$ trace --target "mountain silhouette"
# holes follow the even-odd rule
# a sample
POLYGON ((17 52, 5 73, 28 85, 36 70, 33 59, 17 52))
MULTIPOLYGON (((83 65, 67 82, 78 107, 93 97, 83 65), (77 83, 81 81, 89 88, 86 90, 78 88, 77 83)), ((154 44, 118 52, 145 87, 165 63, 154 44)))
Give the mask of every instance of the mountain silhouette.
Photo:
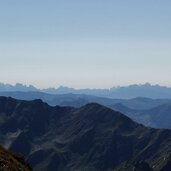
POLYGON ((157 85, 152 85, 148 83, 144 84, 135 84, 127 86, 119 86, 108 89, 89 89, 91 88, 83 89, 77 89, 61 86, 57 88, 52 88, 40 89, 35 87, 31 85, 27 86, 20 83, 16 83, 16 85, 12 85, 8 84, 0 83, 0 92, 14 92, 18 91, 27 92, 33 91, 31 92, 41 92, 51 94, 80 94, 96 96, 101 97, 112 98, 117 99, 115 98, 127 99, 139 97, 143 97, 156 99, 160 99, 162 98, 167 99, 171 99, 171 88, 169 87, 157 85))

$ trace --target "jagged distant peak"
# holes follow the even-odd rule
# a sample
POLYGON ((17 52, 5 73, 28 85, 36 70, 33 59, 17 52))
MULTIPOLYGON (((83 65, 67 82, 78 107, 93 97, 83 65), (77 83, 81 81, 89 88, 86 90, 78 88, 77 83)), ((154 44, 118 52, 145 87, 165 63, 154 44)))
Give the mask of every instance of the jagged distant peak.
POLYGON ((32 91, 41 92, 52 94, 69 94, 67 93, 76 94, 81 94, 97 96, 101 97, 118 98, 125 98, 127 99, 139 97, 154 98, 171 98, 171 88, 166 86, 161 86, 157 84, 156 85, 148 83, 142 84, 133 84, 126 86, 121 86, 115 87, 108 89, 94 89, 90 88, 78 89, 72 88, 65 86, 60 86, 56 88, 50 87, 51 88, 41 89, 37 88, 32 85, 25 85, 20 83, 16 83, 16 85, 12 85, 8 84, 0 83, 0 92, 12 92, 17 91, 28 92, 32 91))

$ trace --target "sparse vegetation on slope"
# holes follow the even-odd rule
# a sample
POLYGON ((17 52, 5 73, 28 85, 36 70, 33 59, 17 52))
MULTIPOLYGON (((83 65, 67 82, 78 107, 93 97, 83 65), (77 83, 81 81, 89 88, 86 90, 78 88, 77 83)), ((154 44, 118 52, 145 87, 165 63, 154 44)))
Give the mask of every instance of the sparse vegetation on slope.
POLYGON ((32 169, 30 167, 26 162, 21 156, 17 155, 6 150, 1 146, 0 147, 0 171, 32 171, 32 169))

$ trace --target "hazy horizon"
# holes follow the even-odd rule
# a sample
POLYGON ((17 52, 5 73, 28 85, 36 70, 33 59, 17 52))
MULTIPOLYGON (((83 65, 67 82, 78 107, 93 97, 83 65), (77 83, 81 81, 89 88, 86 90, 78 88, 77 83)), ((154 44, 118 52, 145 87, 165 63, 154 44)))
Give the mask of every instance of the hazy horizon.
POLYGON ((0 37, 0 82, 14 84, 18 82, 28 85, 31 84, 39 88, 54 87, 62 85, 77 88, 109 88, 120 85, 141 84, 148 82, 167 86, 171 87, 171 82, 169 79, 171 71, 171 9, 171 1, 167 0, 163 1, 155 0, 148 1, 126 0, 119 1, 115 0, 103 1, 104 0, 85 1, 73 0, 72 2, 68 0, 61 1, 49 0, 50 1, 41 0, 33 1, 19 0, 17 1, 8 0, 0 2, 0 37))
POLYGON ((65 88, 72 88, 76 90, 87 89, 99 89, 99 90, 116 88, 123 87, 127 87, 136 85, 137 86, 158 86, 162 87, 171 88, 171 86, 164 85, 158 84, 152 84, 148 82, 144 83, 135 83, 124 85, 114 85, 110 87, 79 87, 81 88, 76 87, 72 87, 65 85, 47 86, 49 87, 39 87, 33 84, 26 84, 18 82, 17 82, 13 84, 0 82, 0 86, 1 84, 7 86, 7 85, 14 86, 20 86, 20 85, 28 87, 32 86, 37 89, 41 89, 40 90, 52 88, 52 89, 65 88))

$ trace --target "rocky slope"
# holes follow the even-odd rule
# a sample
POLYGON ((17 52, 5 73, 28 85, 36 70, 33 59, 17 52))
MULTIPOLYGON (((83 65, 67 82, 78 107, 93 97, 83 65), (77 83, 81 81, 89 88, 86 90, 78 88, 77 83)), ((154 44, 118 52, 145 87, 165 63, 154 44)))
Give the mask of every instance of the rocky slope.
POLYGON ((32 171, 32 169, 30 167, 21 156, 17 155, 6 150, 1 146, 0 147, 0 171, 32 171))
MULTIPOLYGON (((86 105, 80 108, 64 107, 51 107, 40 100, 28 101, 17 100, 10 98, 0 97, 0 143, 4 145, 14 152, 20 153, 25 156, 35 171, 68 171, 82 170, 95 171, 112 171, 118 167, 122 168, 124 162, 128 161, 129 165, 133 165, 139 163, 145 163, 154 171, 158 171, 164 169, 167 171, 167 168, 171 169, 170 165, 171 153, 171 131, 168 130, 147 128, 132 121, 132 120, 120 113, 95 103, 86 105)), ((138 167, 142 165, 135 165, 138 167)))

